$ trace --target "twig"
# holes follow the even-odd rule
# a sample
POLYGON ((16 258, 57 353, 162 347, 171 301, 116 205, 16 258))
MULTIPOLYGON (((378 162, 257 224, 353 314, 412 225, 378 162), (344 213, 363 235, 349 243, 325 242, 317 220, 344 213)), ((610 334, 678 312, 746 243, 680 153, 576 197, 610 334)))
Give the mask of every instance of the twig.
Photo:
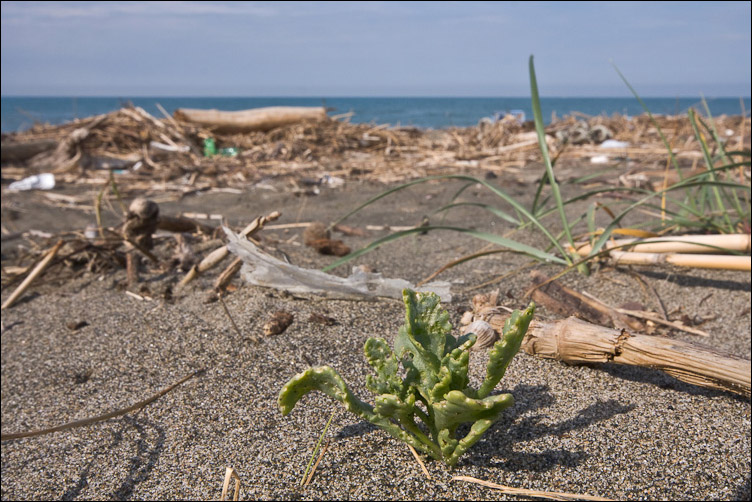
POLYGON ((646 289, 652 294, 655 300, 661 315, 664 320, 668 321, 668 317, 666 309, 664 304, 662 300, 654 288, 646 281, 636 272, 632 270, 629 270, 630 275, 642 285, 646 289))
POLYGON ((407 445, 411 452, 414 457, 420 466, 423 472, 428 479, 431 479, 430 473, 427 470, 423 462, 414 448, 409 444, 407 444, 407 445))
POLYGON ((711 336, 708 333, 694 328, 689 327, 681 323, 662 319, 659 315, 641 311, 636 311, 618 308, 613 309, 620 313, 652 321, 656 323, 661 324, 689 333, 701 336, 707 337, 711 336))
MULTIPOLYGON (((237 334, 242 338, 242 334, 229 311, 229 310, 224 301, 221 291, 218 291, 218 298, 223 307, 224 310, 237 334)), ((258 339, 251 335, 252 341, 257 344, 258 339)))
POLYGON ((468 476, 455 476, 450 480, 464 481, 477 484, 498 490, 507 494, 516 495, 553 500, 560 500, 564 501, 569 500, 610 501, 611 499, 594 496, 557 492, 547 492, 523 489, 506 486, 487 481, 482 480, 468 476))
POLYGON ((323 439, 334 416, 336 412, 336 408, 332 413, 328 420, 326 425, 320 436, 312 454, 311 458, 308 464, 300 483, 301 487, 305 485, 308 478, 308 474, 312 464, 314 456, 319 448, 323 439))
POLYGON ((221 497, 221 501, 227 500, 227 492, 228 492, 230 483, 233 477, 236 479, 233 500, 235 501, 239 500, 239 494, 241 481, 238 475, 235 470, 231 467, 227 467, 226 470, 221 497))
POLYGON ((140 301, 145 301, 146 299, 145 297, 133 292, 126 290, 125 293, 126 295, 136 299, 140 301))
POLYGON ((477 252, 466 255, 446 263, 438 269, 417 283, 416 286, 420 286, 430 281, 443 272, 457 265, 473 259, 492 254, 509 251, 505 249, 491 250, 487 250, 493 244, 487 244, 484 248, 477 252))
POLYGON ((236 258, 231 264, 227 266, 223 272, 219 275, 215 281, 214 285, 214 289, 218 291, 224 289, 226 285, 230 282, 240 269, 243 263, 242 258, 236 258))
POLYGON ((624 309, 612 307, 604 303, 589 293, 583 291, 582 295, 599 302, 611 309, 621 314, 652 321, 661 324, 696 335, 707 337, 709 337, 709 333, 686 326, 684 324, 663 319, 659 315, 648 312, 624 309))
POLYGON ((98 416, 71 422, 50 428, 40 430, 6 434, 4 433, 0 436, 0 440, 4 441, 9 440, 42 435, 87 425, 117 417, 145 407, 171 391, 178 386, 195 376, 205 371, 203 368, 184 377, 174 384, 160 391, 152 396, 129 407, 114 411, 98 416))
POLYGON ((47 253, 43 259, 39 263, 29 274, 24 280, 13 292, 4 303, 0 306, 0 310, 3 310, 13 305, 16 301, 28 288, 31 284, 46 268, 65 242, 63 240, 59 240, 47 253))
POLYGON ((311 481, 313 477, 320 462, 328 448, 329 444, 329 440, 328 440, 321 449, 319 456, 312 469, 306 481, 303 486, 306 487, 311 481))
MULTIPOLYGON (((230 252, 225 244, 210 253, 197 265, 193 267, 183 278, 179 283, 179 287, 183 287, 194 279, 200 274, 213 267, 223 260, 230 252)), ((243 229, 240 234, 246 237, 250 237, 260 230, 265 227, 266 223, 277 219, 282 215, 277 210, 267 215, 258 217, 243 229)))

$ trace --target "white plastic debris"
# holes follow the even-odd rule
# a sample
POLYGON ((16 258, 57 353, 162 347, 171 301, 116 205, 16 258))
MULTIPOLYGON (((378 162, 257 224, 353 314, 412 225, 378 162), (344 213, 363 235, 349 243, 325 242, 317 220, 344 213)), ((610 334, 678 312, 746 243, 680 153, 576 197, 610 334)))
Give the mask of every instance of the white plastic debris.
POLYGON ((168 152, 180 152, 184 153, 190 151, 190 147, 186 145, 170 145, 163 143, 155 141, 150 141, 150 147, 158 150, 162 150, 168 152))
POLYGON ((244 264, 241 270, 241 277, 252 285, 281 289, 293 293, 309 293, 321 295, 330 298, 363 300, 377 297, 402 298, 402 290, 407 288, 423 292, 433 292, 439 295, 442 301, 451 303, 450 283, 443 281, 436 281, 417 288, 407 280, 383 278, 380 273, 371 273, 355 267, 352 274, 346 278, 331 275, 318 270, 302 268, 279 260, 260 251, 254 244, 223 227, 229 241, 227 247, 233 253, 242 259, 244 264))
POLYGON ((328 174, 324 174, 320 179, 320 183, 332 187, 339 187, 344 185, 345 181, 342 177, 332 176, 328 174))
POLYGON ((600 144, 600 148, 611 149, 626 148, 630 146, 629 142, 615 140, 611 139, 607 139, 609 140, 604 141, 600 144))
POLYGON ((604 164, 608 163, 610 159, 607 155, 599 155, 597 156, 593 156, 589 161, 593 164, 604 164))
POLYGON ((8 186, 9 190, 22 191, 30 190, 34 189, 47 190, 51 189, 55 187, 55 176, 51 173, 43 173, 38 175, 34 175, 12 183, 8 186))

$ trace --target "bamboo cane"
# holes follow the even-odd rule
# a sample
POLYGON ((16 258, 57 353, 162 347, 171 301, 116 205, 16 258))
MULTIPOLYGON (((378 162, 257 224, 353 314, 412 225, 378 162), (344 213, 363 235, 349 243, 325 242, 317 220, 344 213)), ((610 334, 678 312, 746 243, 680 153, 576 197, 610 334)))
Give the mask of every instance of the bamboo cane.
MULTIPOLYGON (((609 243, 608 247, 620 247, 632 243, 636 243, 628 250, 632 252, 655 253, 716 253, 720 252, 719 248, 726 250, 750 253, 750 234, 722 234, 720 235, 691 235, 641 239, 620 239, 609 243)), ((577 253, 581 256, 586 256, 591 252, 592 248, 589 243, 576 248, 577 253)))
POLYGON ((699 254, 665 253, 650 253, 628 252, 612 251, 610 254, 615 264, 623 265, 634 264, 640 265, 645 264, 661 264, 666 263, 681 267, 685 267, 747 271, 752 270, 752 257, 746 256, 713 255, 699 254))

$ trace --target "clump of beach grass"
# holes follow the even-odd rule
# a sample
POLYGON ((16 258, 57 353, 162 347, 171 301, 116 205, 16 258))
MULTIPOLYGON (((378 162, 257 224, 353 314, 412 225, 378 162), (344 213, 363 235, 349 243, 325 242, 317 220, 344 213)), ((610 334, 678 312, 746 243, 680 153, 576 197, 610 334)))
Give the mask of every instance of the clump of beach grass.
POLYGON ((667 166, 674 166, 679 182, 667 184, 668 167, 662 188, 658 191, 635 187, 608 187, 589 190, 565 200, 562 195, 547 144, 533 59, 530 55, 529 70, 533 116, 545 173, 538 183, 532 205, 528 208, 500 188, 485 180, 460 173, 420 178, 389 189, 373 197, 332 223, 332 227, 385 197, 418 184, 441 180, 456 180, 465 182, 452 198, 450 203, 436 209, 434 213, 442 213, 461 206, 472 206, 491 213, 520 230, 530 228, 540 233, 547 244, 540 248, 527 245, 510 237, 515 231, 502 235, 479 231, 471 228, 437 225, 423 226, 391 233, 336 261, 323 270, 329 270, 367 253, 386 243, 414 234, 435 230, 446 230, 463 234, 496 245, 499 249, 485 250, 454 261, 442 267, 440 271, 481 256, 504 252, 514 252, 529 256, 534 261, 561 265, 568 271, 575 268, 581 273, 588 274, 591 262, 608 253, 606 245, 615 234, 636 237, 656 237, 678 232, 709 233, 750 233, 750 152, 746 150, 727 151, 712 122, 710 112, 703 98, 707 122, 690 109, 689 117, 695 136, 701 146, 706 171, 685 177, 665 135, 642 99, 617 68, 617 72, 642 106, 657 130, 667 150, 667 166), (573 203, 593 198, 603 193, 616 191, 630 193, 636 200, 618 201, 608 206, 594 201, 585 213, 573 218, 566 214, 566 208, 573 203), (461 193, 469 187, 478 185, 489 191, 499 199, 500 205, 463 202, 456 202, 461 193), (625 229, 621 225, 626 216, 636 212, 649 215, 641 223, 625 229), (579 231, 579 235, 589 241, 589 253, 584 256, 576 254, 579 226, 584 224, 586 228, 579 231), (603 229, 595 225, 597 210, 605 211, 611 219, 603 229), (559 216, 561 232, 554 234, 546 220, 553 215, 559 216), (551 194, 544 198, 547 184, 551 194), (627 205, 620 211, 614 210, 621 205, 627 205), (713 139, 712 149, 706 137, 713 139))

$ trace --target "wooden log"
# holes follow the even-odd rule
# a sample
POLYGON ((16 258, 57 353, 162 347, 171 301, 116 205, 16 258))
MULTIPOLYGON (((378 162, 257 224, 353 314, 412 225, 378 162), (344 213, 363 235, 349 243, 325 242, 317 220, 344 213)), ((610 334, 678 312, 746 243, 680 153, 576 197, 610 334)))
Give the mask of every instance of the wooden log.
POLYGON ((292 124, 306 120, 323 120, 327 118, 325 107, 279 107, 269 107, 237 111, 222 111, 214 109, 209 110, 180 108, 174 112, 175 119, 196 124, 210 128, 219 133, 228 133, 258 131, 268 131, 283 126, 292 124))
POLYGON ((22 162, 40 153, 55 149, 58 145, 58 141, 54 139, 42 139, 38 140, 19 142, 7 142, 3 141, 0 147, 0 158, 3 163, 8 162, 22 162))
POLYGON ((659 369, 682 381, 709 388, 729 391, 750 396, 750 361, 730 354, 724 354, 709 347, 693 343, 653 336, 632 334, 626 331, 602 327, 572 317, 554 322, 532 322, 521 348, 529 354, 573 364, 610 362, 659 369))

